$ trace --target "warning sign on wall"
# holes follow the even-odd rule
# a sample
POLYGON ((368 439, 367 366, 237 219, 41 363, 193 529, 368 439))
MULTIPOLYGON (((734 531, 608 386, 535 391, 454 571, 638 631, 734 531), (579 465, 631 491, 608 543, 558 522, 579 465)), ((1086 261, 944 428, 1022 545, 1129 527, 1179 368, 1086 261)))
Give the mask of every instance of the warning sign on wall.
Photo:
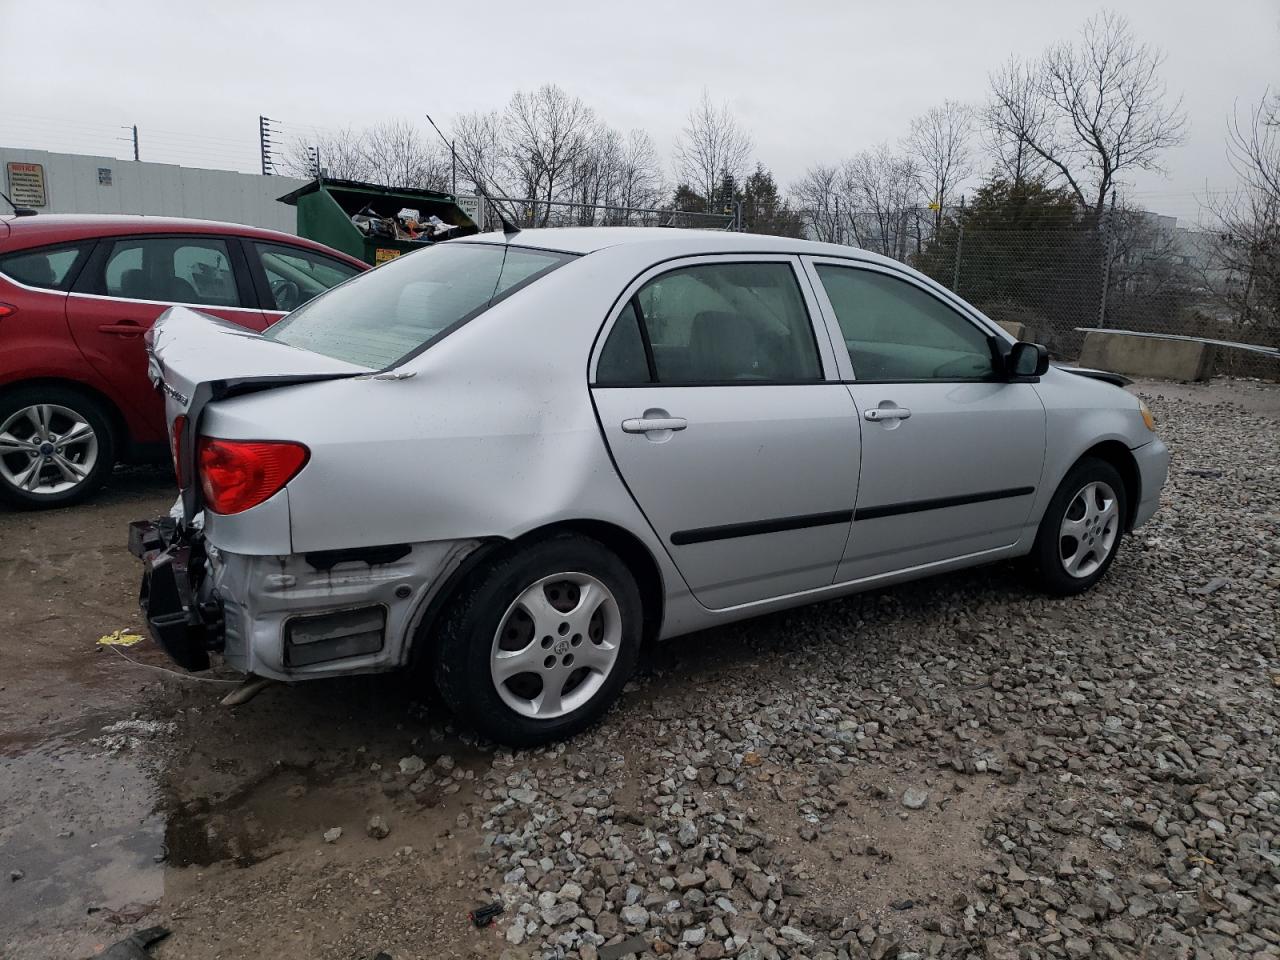
POLYGON ((45 176, 42 164, 14 161, 10 161, 7 166, 8 195, 16 207, 41 208, 47 206, 45 176))

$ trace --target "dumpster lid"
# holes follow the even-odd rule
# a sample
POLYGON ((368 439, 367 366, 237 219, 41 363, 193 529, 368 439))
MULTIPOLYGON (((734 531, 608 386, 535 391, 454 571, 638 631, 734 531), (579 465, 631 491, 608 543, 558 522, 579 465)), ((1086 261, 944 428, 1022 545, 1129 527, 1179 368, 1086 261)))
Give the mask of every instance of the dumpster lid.
POLYGON ((400 187, 390 187, 378 184, 333 178, 318 178, 278 198, 279 202, 295 205, 300 197, 316 192, 322 188, 327 189, 333 188, 358 193, 366 193, 372 196, 426 200, 438 202, 456 203, 456 197, 451 194, 418 188, 400 187))

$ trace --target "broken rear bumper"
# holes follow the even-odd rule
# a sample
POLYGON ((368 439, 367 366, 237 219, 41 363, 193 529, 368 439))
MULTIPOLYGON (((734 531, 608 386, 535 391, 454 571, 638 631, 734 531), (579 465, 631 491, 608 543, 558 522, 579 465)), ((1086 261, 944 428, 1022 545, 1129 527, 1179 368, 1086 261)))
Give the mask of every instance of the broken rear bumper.
POLYGON ((227 666, 245 673, 283 681, 389 670, 406 664, 415 631, 428 603, 466 557, 480 546, 480 540, 439 541, 280 555, 259 555, 228 551, 209 541, 203 529, 193 529, 170 517, 130 524, 129 549, 145 563, 139 601, 151 635, 176 662, 190 671, 209 668, 211 651, 219 652, 227 666))
POLYGON ((138 602, 151 636, 177 664, 189 670, 203 670, 210 666, 209 651, 222 649, 224 624, 221 602, 214 595, 200 599, 200 582, 205 575, 206 561, 202 534, 188 532, 170 517, 150 521, 134 521, 129 528, 129 550, 145 564, 138 602))

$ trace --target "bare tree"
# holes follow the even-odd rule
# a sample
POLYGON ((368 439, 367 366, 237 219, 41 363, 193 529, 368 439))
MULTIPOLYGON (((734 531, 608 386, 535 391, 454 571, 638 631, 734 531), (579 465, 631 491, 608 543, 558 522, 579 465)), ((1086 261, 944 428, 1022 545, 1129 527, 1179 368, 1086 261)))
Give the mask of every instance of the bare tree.
POLYGON ((622 163, 622 137, 616 130, 604 124, 597 124, 579 155, 572 170, 572 181, 568 191, 571 201, 582 205, 574 209, 577 225, 592 225, 596 223, 600 207, 614 203, 619 187, 622 163))
POLYGON ((627 207, 656 207, 661 199, 663 185, 656 150, 649 135, 642 130, 633 130, 625 136, 605 124, 598 124, 572 171, 572 186, 567 192, 573 203, 581 205, 573 208, 573 219, 580 225, 602 224, 621 225, 628 222, 627 207))
POLYGON ((368 179, 389 186, 448 191, 450 178, 449 159, 433 143, 425 139, 417 127, 407 121, 400 120, 382 123, 369 128, 363 137, 363 147, 369 170, 368 179))
POLYGON ((991 78, 991 101, 986 114, 997 142, 1020 144, 1042 159, 1053 178, 1063 180, 1082 208, 1100 215, 1119 176, 1131 170, 1160 170, 1160 154, 1181 141, 1185 122, 1180 99, 1171 106, 1166 103, 1166 87, 1158 75, 1165 58, 1160 50, 1137 40, 1125 18, 1106 11, 1086 22, 1079 42, 1053 45, 1033 64, 1012 63, 991 78))
POLYGON ((499 188, 498 182, 500 167, 500 118, 496 111, 478 111, 460 115, 454 120, 451 135, 460 170, 477 193, 490 193, 499 188))
POLYGON ((656 207, 663 195, 665 186, 656 148, 650 135, 642 129, 631 129, 622 145, 620 176, 619 175, 617 203, 625 207, 656 207))
POLYGON ((883 143, 872 149, 863 151, 846 161, 841 168, 841 192, 848 197, 851 212, 850 225, 859 246, 899 259, 905 259, 912 239, 919 241, 918 225, 920 169, 912 158, 897 154, 888 145, 883 143))
POLYGON ((371 177, 364 132, 349 127, 330 133, 294 137, 288 142, 284 158, 280 163, 280 172, 296 177, 313 178, 318 171, 331 178, 359 181, 368 181, 371 177))
POLYGON ((557 199, 557 193, 571 186, 572 172, 588 148, 597 126, 595 114, 585 103, 554 84, 547 84, 532 93, 516 92, 503 115, 502 133, 505 167, 526 198, 545 201, 542 212, 532 211, 533 221, 545 226, 549 221, 552 201, 557 199))
POLYGON ((498 194, 509 194, 513 192, 504 177, 502 130, 502 116, 496 111, 478 111, 457 116, 451 134, 460 172, 476 194, 487 198, 500 215, 510 221, 517 220, 516 212, 509 203, 493 199, 498 194))
POLYGON ((679 180, 690 185, 705 200, 709 200, 726 175, 735 180, 741 179, 754 144, 749 134, 741 128, 725 103, 717 107, 711 100, 709 92, 704 89, 700 102, 689 111, 686 125, 676 139, 674 150, 674 169, 679 180))
MULTIPOLYGON (((839 166, 818 163, 810 167, 801 179, 792 184, 790 192, 793 203, 798 209, 803 222, 814 239, 825 242, 843 242, 843 236, 840 212, 842 199, 840 193, 841 178, 839 166)), ((844 211, 848 212, 847 202, 844 211)))
POLYGON ((1235 313, 1241 324, 1267 330, 1270 338, 1280 343, 1280 95, 1269 99, 1265 95, 1244 120, 1234 113, 1228 128, 1228 155, 1241 184, 1238 191, 1212 205, 1216 228, 1211 249, 1215 291, 1235 313))
POLYGON ((920 171, 920 188, 934 213, 934 229, 940 225, 945 207, 952 203, 960 184, 973 174, 969 144, 972 128, 973 111, 970 106, 951 100, 947 100, 942 104, 913 119, 905 145, 920 171))
POLYGON ((995 162, 995 175, 1015 185, 1048 180, 1049 161, 1030 147, 1030 140, 1043 138, 1049 122, 1045 101, 1041 95, 1037 78, 1031 66, 1012 58, 1007 64, 990 77, 991 97, 982 112, 983 139, 995 162))

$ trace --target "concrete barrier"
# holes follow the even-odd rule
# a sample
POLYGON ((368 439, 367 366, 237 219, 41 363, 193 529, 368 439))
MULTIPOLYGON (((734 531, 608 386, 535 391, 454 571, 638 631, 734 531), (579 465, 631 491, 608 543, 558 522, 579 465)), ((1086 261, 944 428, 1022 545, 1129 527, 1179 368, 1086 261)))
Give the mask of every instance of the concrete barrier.
POLYGON ((1025 323, 1016 321, 996 321, 998 325, 1011 335, 1020 341, 1032 340, 1033 335, 1025 323))
POLYGON ((1087 331, 1078 363, 1082 366, 1142 377, 1182 381, 1206 380, 1213 376, 1217 350, 1214 345, 1192 340, 1173 339, 1108 332, 1087 331))

